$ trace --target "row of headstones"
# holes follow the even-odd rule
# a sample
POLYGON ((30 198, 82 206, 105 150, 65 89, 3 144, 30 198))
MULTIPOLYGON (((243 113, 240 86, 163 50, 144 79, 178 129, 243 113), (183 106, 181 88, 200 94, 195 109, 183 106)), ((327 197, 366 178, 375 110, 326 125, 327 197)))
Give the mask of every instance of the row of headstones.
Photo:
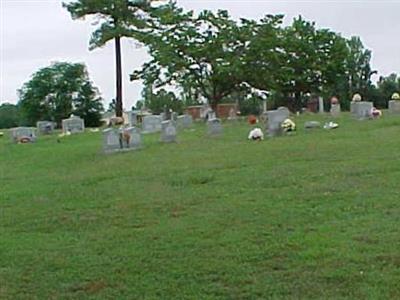
POLYGON ((189 115, 177 116, 176 120, 170 120, 162 121, 162 116, 153 115, 143 117, 142 125, 142 129, 136 126, 132 126, 125 128, 108 128, 103 131, 103 149, 105 153, 109 153, 123 151, 136 150, 142 148, 142 134, 161 132, 160 141, 166 143, 172 143, 177 141, 177 135, 178 129, 185 129, 190 127, 193 123, 192 117, 189 115))
MULTIPOLYGON (((371 113, 373 109, 373 102, 363 101, 361 95, 355 94, 350 104, 350 111, 353 116, 357 119, 362 120, 371 118, 371 113)), ((388 110, 389 114, 400 114, 400 96, 398 93, 394 93, 391 99, 388 103, 388 110)), ((331 115, 334 117, 339 115, 341 111, 340 104, 338 100, 334 96, 331 106, 331 115)))
MULTIPOLYGON (((44 135, 51 134, 55 131, 56 123, 51 121, 37 121, 37 128, 29 127, 19 127, 10 129, 11 134, 11 138, 13 142, 35 142, 37 137, 36 134, 36 130, 40 135, 44 135)), ((78 117, 74 116, 68 119, 64 119, 62 122, 62 132, 65 134, 71 133, 69 134, 84 132, 85 129, 84 120, 78 117)))

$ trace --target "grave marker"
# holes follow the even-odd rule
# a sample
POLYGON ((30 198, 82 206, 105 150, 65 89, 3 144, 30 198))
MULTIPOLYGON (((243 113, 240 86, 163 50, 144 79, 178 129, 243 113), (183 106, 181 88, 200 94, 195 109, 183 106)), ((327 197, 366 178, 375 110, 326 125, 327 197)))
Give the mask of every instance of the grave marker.
POLYGON ((45 135, 52 134, 55 128, 56 124, 55 122, 47 121, 38 121, 37 124, 37 129, 39 134, 43 134, 45 135))
POLYGON ((10 130, 11 134, 11 138, 14 143, 31 143, 36 141, 36 139, 35 128, 27 127, 16 127, 18 128, 13 128, 10 130))
POLYGON ((185 129, 191 127, 193 123, 193 119, 191 115, 184 114, 186 115, 177 116, 177 124, 178 128, 185 129))
POLYGON ((76 133, 80 133, 84 132, 85 129, 84 120, 76 116, 71 116, 71 118, 62 120, 62 130, 65 135, 68 132, 72 134, 76 133))
POLYGON ((267 130, 270 137, 278 136, 283 134, 284 132, 283 127, 282 129, 282 124, 285 120, 289 118, 290 114, 289 110, 285 107, 281 107, 276 110, 271 111, 267 111, 267 130))
POLYGON ((143 133, 153 133, 161 131, 161 129, 162 117, 157 115, 152 115, 148 116, 145 116, 143 119, 142 125, 143 133))
POLYGON ((103 149, 105 153, 109 153, 123 151, 128 151, 140 149, 142 145, 142 140, 139 128, 133 127, 128 128, 124 128, 120 129, 116 128, 108 128, 103 131, 103 149))
POLYGON ((222 134, 223 132, 222 124, 220 119, 214 118, 215 119, 210 119, 207 121, 208 135, 211 136, 218 136, 222 134))
POLYGON ((359 101, 357 102, 352 102, 352 114, 356 119, 361 120, 369 119, 371 117, 371 113, 373 106, 373 102, 359 101))
POLYGON ((177 135, 177 131, 176 126, 174 121, 168 120, 167 121, 163 121, 162 124, 161 141, 165 143, 169 143, 176 142, 177 135))

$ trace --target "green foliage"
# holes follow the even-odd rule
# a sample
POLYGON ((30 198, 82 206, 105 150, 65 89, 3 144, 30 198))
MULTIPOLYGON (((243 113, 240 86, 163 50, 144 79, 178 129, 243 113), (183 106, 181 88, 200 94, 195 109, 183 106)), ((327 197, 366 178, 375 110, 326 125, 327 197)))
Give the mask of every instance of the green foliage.
POLYGON ((35 126, 37 121, 44 120, 49 120, 54 121, 60 124, 62 119, 66 118, 73 114, 77 115, 85 119, 86 126, 98 126, 100 123, 101 113, 103 109, 102 100, 97 89, 90 82, 86 68, 83 64, 77 63, 56 62, 49 66, 41 69, 32 75, 31 80, 24 84, 19 91, 19 105, 24 122, 28 125, 35 126))
POLYGON ((98 26, 98 27, 93 33, 90 42, 90 48, 92 49, 103 46, 109 41, 114 39, 117 37, 134 37, 139 29, 143 29, 146 25, 145 11, 150 9, 151 2, 155 2, 152 0, 76 0, 78 1, 64 2, 63 5, 70 13, 73 19, 82 19, 88 16, 95 16, 98 26))
POLYGON ((6 128, 10 128, 15 127, 19 125, 19 114, 18 107, 15 105, 8 103, 4 103, 0 105, 0 129, 6 128))
MULTIPOLYGON (((184 87, 185 91, 192 90, 196 96, 209 100, 211 105, 215 105, 233 92, 239 90, 241 84, 245 79, 245 75, 242 71, 248 60, 246 56, 249 35, 253 34, 254 23, 245 21, 238 23, 231 19, 226 11, 219 11, 215 13, 208 11, 201 12, 198 16, 194 16, 192 12, 184 13, 173 5, 168 9, 158 11, 160 20, 152 32, 143 36, 141 41, 146 44, 153 59, 148 63, 144 64, 143 68, 134 72, 131 76, 131 80, 142 79, 148 84, 153 84, 157 87, 169 84, 177 84, 184 87)), ((270 23, 278 23, 279 19, 271 17, 270 23)))
POLYGON ((307 94, 320 95, 326 98, 333 96, 339 97, 343 108, 349 108, 349 102, 353 93, 360 92, 368 99, 372 84, 371 77, 375 72, 370 68, 371 51, 365 49, 360 39, 355 37, 348 40, 336 33, 329 30, 316 28, 315 23, 307 21, 301 17, 295 18, 290 26, 282 27, 282 15, 268 15, 259 21, 241 19, 237 21, 232 19, 226 11, 211 12, 206 10, 196 15, 191 11, 185 12, 174 4, 170 3, 152 14, 152 30, 137 38, 147 46, 153 59, 131 75, 131 80, 143 79, 147 85, 158 87, 165 85, 171 85, 181 89, 183 102, 200 102, 207 101, 212 105, 223 102, 234 93, 242 93, 243 97, 256 96, 255 90, 268 91, 274 95, 273 103, 282 103, 297 110, 304 106, 307 94))
MULTIPOLYGON (((144 99, 144 106, 149 109, 155 114, 159 114, 162 112, 171 110, 179 113, 183 113, 183 102, 177 98, 173 92, 168 92, 164 89, 160 89, 160 90, 153 94, 153 92, 143 93, 144 99)), ((140 104, 138 105, 141 108, 140 104)))
POLYGON ((400 91, 400 77, 396 74, 391 74, 387 77, 380 77, 380 78, 377 84, 378 96, 378 97, 374 102, 377 107, 386 108, 388 104, 388 101, 391 100, 392 95, 397 92, 398 94, 400 91))
POLYGON ((104 46, 109 40, 115 40, 116 74, 116 100, 115 107, 116 115, 121 117, 123 113, 122 86, 122 66, 121 43, 121 38, 126 37, 135 38, 143 30, 148 27, 148 23, 151 21, 148 17, 150 12, 155 9, 150 6, 154 0, 79 0, 71 2, 64 2, 63 5, 70 13, 73 19, 81 19, 87 16, 91 16, 95 17, 98 27, 92 34, 90 41, 90 49, 104 46))

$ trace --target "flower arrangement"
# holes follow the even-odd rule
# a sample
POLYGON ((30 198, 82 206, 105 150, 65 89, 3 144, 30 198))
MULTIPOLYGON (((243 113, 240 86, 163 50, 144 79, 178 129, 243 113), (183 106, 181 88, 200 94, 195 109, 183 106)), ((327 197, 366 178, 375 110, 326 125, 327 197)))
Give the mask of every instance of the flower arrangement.
POLYGON ((285 122, 282 122, 281 126, 284 132, 291 132, 296 131, 296 125, 292 120, 288 119, 287 119, 285 120, 283 121, 285 122))

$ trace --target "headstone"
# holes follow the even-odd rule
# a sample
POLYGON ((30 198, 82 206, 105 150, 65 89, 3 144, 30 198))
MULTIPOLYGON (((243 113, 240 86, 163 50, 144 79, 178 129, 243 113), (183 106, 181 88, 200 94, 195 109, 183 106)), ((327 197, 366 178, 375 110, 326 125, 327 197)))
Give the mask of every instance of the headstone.
POLYGON ((55 128, 56 124, 55 122, 47 121, 38 121, 37 124, 37 129, 39 134, 45 134, 43 135, 52 134, 55 128))
POLYGON ((324 102, 322 97, 320 97, 318 98, 319 104, 319 113, 324 113, 324 102))
POLYGON ((193 119, 191 115, 186 114, 177 117, 177 124, 178 128, 183 129, 185 129, 191 127, 193 123, 193 119))
MULTIPOLYGON (((237 120, 237 116, 236 111, 234 108, 231 108, 229 111, 228 120, 232 121, 236 121, 237 120)), ((267 102, 265 101, 264 101, 265 103, 267 102)))
POLYGON ((351 103, 350 101, 350 113, 353 114, 355 113, 355 107, 357 102, 352 101, 351 103))
POLYGON ((368 119, 371 117, 371 112, 373 107, 373 103, 372 102, 360 101, 358 102, 353 102, 352 105, 352 113, 355 118, 359 120, 363 120, 368 119))
POLYGON ((129 114, 129 122, 130 126, 137 126, 138 124, 138 115, 137 111, 130 111, 129 114))
POLYGON ((167 113, 163 112, 161 113, 160 114, 161 120, 163 121, 167 120, 167 113))
POLYGON ((176 142, 177 134, 176 125, 175 127, 175 122, 170 120, 166 120, 168 121, 163 121, 162 124, 161 141, 165 143, 169 143, 176 142))
POLYGON ((304 124, 305 129, 317 129, 321 128, 321 123, 317 121, 309 121, 305 122, 305 126, 304 124))
POLYGON ((103 131, 103 149, 105 153, 109 153, 121 151, 125 151, 136 150, 141 148, 142 142, 141 135, 139 129, 135 127, 130 127, 128 128, 124 128, 120 129, 116 128, 108 128, 103 131))
POLYGON ((170 120, 175 121, 177 121, 178 115, 178 113, 176 112, 171 112, 171 115, 170 120))
POLYGON ((331 107, 330 112, 332 117, 337 117, 339 116, 341 112, 341 108, 340 104, 331 104, 331 107))
POLYGON ((209 136, 217 136, 222 134, 223 132, 222 124, 220 119, 213 118, 215 119, 210 119, 207 121, 208 133, 209 136))
POLYGON ((400 114, 400 95, 398 93, 394 93, 392 96, 390 101, 389 102, 389 113, 394 114, 400 114))
POLYGON ((216 119, 216 113, 212 110, 210 110, 207 115, 208 120, 211 120, 216 119))
POLYGON ((71 134, 84 132, 85 127, 84 122, 84 120, 78 117, 74 116, 70 117, 72 118, 62 120, 62 130, 64 134, 69 133, 67 132, 71 133, 71 134))
POLYGON ((27 127, 16 127, 18 128, 13 128, 10 130, 11 134, 12 141, 15 143, 26 143, 35 142, 36 140, 35 128, 27 127))
POLYGON ((162 117, 157 115, 151 115, 149 116, 145 116, 143 119, 142 123, 142 127, 143 133, 153 133, 161 131, 161 129, 162 117))
POLYGON ((284 131, 283 132, 282 124, 290 115, 289 110, 285 107, 281 107, 276 110, 271 111, 267 111, 267 129, 269 136, 273 137, 276 136, 282 135, 284 131))

